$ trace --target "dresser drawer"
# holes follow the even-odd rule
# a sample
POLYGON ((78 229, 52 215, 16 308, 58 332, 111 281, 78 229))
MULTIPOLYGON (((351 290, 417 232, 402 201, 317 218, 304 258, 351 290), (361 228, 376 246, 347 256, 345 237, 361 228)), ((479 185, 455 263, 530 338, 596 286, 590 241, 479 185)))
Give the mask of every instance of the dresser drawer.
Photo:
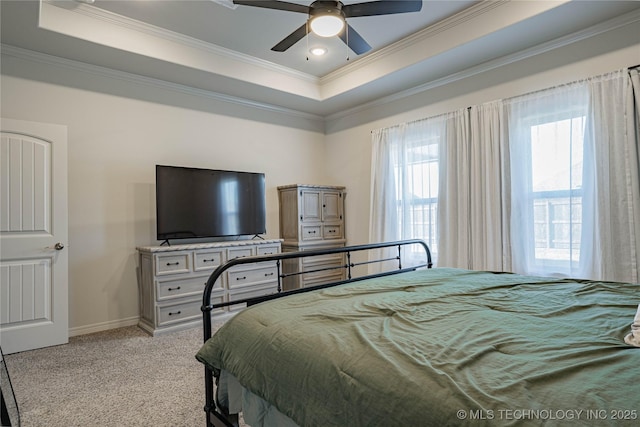
MULTIPOLYGON (((208 276, 203 276, 199 277, 183 278, 158 281, 157 284, 157 300, 159 301, 191 295, 202 295, 208 276)), ((217 289, 222 289, 221 280, 218 280, 213 288, 214 292, 217 289)))
POLYGON ((216 268, 223 263, 223 252, 219 250, 218 251, 196 252, 194 254, 194 271, 212 270, 216 268))
MULTIPOLYGON (((202 299, 197 299, 189 301, 176 304, 160 306, 157 307, 157 326, 161 326, 184 321, 198 319, 202 319, 202 313, 201 309, 202 303, 202 299)), ((224 294, 220 293, 211 295, 211 303, 214 304, 222 303, 224 300, 224 294)), ((226 310, 222 308, 212 311, 212 314, 221 312, 226 310)))
POLYGON ((331 264, 318 264, 316 265, 303 267, 304 274, 301 276, 305 286, 318 283, 326 283, 340 280, 345 278, 345 268, 332 268, 340 266, 340 264, 329 263, 331 264))
POLYGON ((311 268, 316 268, 315 266, 318 264, 326 264, 343 265, 345 264, 344 257, 344 253, 338 253, 336 254, 330 254, 320 255, 302 258, 301 261, 303 270, 311 268))
POLYGON ((185 273, 190 271, 189 258, 189 253, 178 253, 180 254, 172 253, 174 254, 158 255, 155 258, 155 271, 157 276, 169 274, 185 273))
POLYGON ((228 285, 230 289, 264 282, 277 280, 277 269, 275 265, 268 265, 265 263, 256 264, 256 266, 252 268, 245 268, 241 270, 231 270, 228 274, 228 285))
POLYGON ((248 247, 246 248, 237 248, 229 249, 228 252, 228 260, 231 260, 236 258, 252 256, 254 255, 254 251, 252 247, 248 247))
POLYGON ((266 245, 262 245, 257 247, 257 255, 267 255, 276 254, 280 252, 279 247, 280 249, 279 245, 271 245, 273 246, 266 245))
MULTIPOLYGON (((252 298, 272 294, 277 292, 277 283, 275 282, 273 283, 267 283, 262 286, 258 286, 245 289, 239 289, 230 292, 229 297, 229 301, 235 301, 243 299, 252 298)), ((246 304, 230 305, 228 310, 232 311, 240 309, 245 308, 246 304)))
POLYGON ((301 228, 301 234, 302 240, 308 241, 311 240, 322 240, 322 225, 303 225, 301 228))
POLYGON ((200 300, 194 300, 187 302, 166 306, 160 306, 157 308, 158 312, 157 322, 158 320, 158 326, 161 326, 170 323, 187 320, 188 319, 195 319, 203 315, 200 308, 202 304, 200 300))
POLYGON ((323 228, 323 238, 326 239, 341 239, 343 236, 342 230, 342 226, 338 224, 334 224, 336 225, 324 225, 323 228))

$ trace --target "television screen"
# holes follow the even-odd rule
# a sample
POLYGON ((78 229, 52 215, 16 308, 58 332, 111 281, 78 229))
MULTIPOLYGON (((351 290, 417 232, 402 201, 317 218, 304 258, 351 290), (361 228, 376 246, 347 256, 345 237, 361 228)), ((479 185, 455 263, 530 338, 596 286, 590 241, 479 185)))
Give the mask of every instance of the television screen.
POLYGON ((156 165, 156 192, 157 240, 250 235, 264 234, 266 230, 265 174, 259 173, 204 169, 156 165))

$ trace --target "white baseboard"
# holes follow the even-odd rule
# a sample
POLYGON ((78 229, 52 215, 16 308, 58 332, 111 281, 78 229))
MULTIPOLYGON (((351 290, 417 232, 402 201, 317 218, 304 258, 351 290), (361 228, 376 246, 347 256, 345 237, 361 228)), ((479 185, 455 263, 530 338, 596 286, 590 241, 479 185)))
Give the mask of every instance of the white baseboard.
POLYGON ((117 328, 137 325, 139 320, 138 316, 122 319, 89 325, 79 327, 71 328, 69 330, 69 335, 70 337, 88 334, 117 328))

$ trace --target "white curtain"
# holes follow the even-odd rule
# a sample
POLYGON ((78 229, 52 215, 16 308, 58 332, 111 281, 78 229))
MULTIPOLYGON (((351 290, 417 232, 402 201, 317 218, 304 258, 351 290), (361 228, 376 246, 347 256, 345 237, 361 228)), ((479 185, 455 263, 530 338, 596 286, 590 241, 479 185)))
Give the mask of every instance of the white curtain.
MULTIPOLYGON (((635 107, 632 79, 628 70, 621 70, 598 78, 588 79, 587 84, 590 97, 585 133, 585 175, 584 186, 582 252, 579 276, 592 278, 631 282, 637 282, 640 250, 640 182, 638 156, 637 103, 635 107)), ((630 70, 633 74, 637 77, 637 70, 630 70)))
POLYGON ((469 116, 467 110, 463 109, 451 113, 441 125, 442 137, 439 144, 439 165, 438 232, 437 236, 438 246, 438 266, 466 268, 469 266, 468 242, 469 230, 468 203, 470 166, 468 153, 470 144, 469 129, 469 116))
MULTIPOLYGON (((374 242, 386 242, 404 239, 419 238, 425 240, 430 246, 435 263, 438 255, 435 209, 424 201, 437 200, 439 173, 438 152, 444 141, 448 139, 451 133, 456 131, 455 126, 456 121, 461 112, 449 114, 378 130, 372 132, 372 148, 370 240, 374 242)), ((371 265, 369 271, 377 271, 377 266, 371 265)))
POLYGON ((416 168, 411 166, 433 153, 433 145, 436 141, 439 172, 437 241, 429 244, 436 249, 439 266, 512 271, 525 274, 554 275, 637 282, 640 256, 640 151, 638 147, 640 131, 640 80, 637 70, 621 71, 502 101, 488 103, 436 117, 373 132, 372 194, 370 238, 373 242, 425 237, 415 229, 415 199, 425 195, 425 189, 416 188, 416 168))
POLYGON ((508 189, 503 178, 507 164, 504 157, 508 152, 508 146, 504 145, 505 135, 503 112, 503 105, 502 101, 497 101, 470 108, 471 142, 470 169, 470 197, 469 212, 471 220, 470 235, 470 258, 469 269, 503 271, 512 269, 508 259, 504 257, 505 252, 503 248, 508 242, 503 219, 505 203, 503 196, 508 189))
POLYGON ((395 203, 397 199, 394 169, 394 157, 398 156, 399 149, 393 141, 403 140, 405 126, 397 126, 397 127, 381 129, 372 132, 372 152, 370 225, 370 242, 386 242, 400 240, 400 235, 398 227, 398 210, 395 203))
POLYGON ((448 124, 447 138, 442 140, 440 151, 440 181, 438 221, 438 265, 460 268, 502 270, 506 269, 503 258, 502 205, 502 171, 503 165, 501 143, 503 131, 501 123, 502 117, 502 102, 494 102, 455 112, 448 124))
MULTIPOLYGON (((409 150, 405 136, 407 128, 406 123, 395 127, 377 130, 372 132, 372 154, 370 224, 370 242, 390 242, 412 237, 403 235, 400 225, 402 213, 398 206, 398 202, 401 197, 395 171, 397 162, 407 158, 404 152, 409 150)), ((395 254, 393 248, 386 248, 373 251, 369 251, 369 274, 372 274, 395 268, 395 262, 377 262, 378 260, 391 259, 395 254)))

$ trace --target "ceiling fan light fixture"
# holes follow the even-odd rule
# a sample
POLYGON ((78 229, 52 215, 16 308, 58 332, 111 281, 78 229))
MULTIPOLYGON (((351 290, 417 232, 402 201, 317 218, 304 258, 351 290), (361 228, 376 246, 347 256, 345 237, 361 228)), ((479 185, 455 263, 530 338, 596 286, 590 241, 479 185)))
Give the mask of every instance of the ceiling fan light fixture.
POLYGON ((331 37, 337 35, 343 30, 345 23, 343 17, 333 13, 329 13, 327 14, 321 14, 311 18, 310 23, 311 30, 317 35, 323 37, 331 37))

